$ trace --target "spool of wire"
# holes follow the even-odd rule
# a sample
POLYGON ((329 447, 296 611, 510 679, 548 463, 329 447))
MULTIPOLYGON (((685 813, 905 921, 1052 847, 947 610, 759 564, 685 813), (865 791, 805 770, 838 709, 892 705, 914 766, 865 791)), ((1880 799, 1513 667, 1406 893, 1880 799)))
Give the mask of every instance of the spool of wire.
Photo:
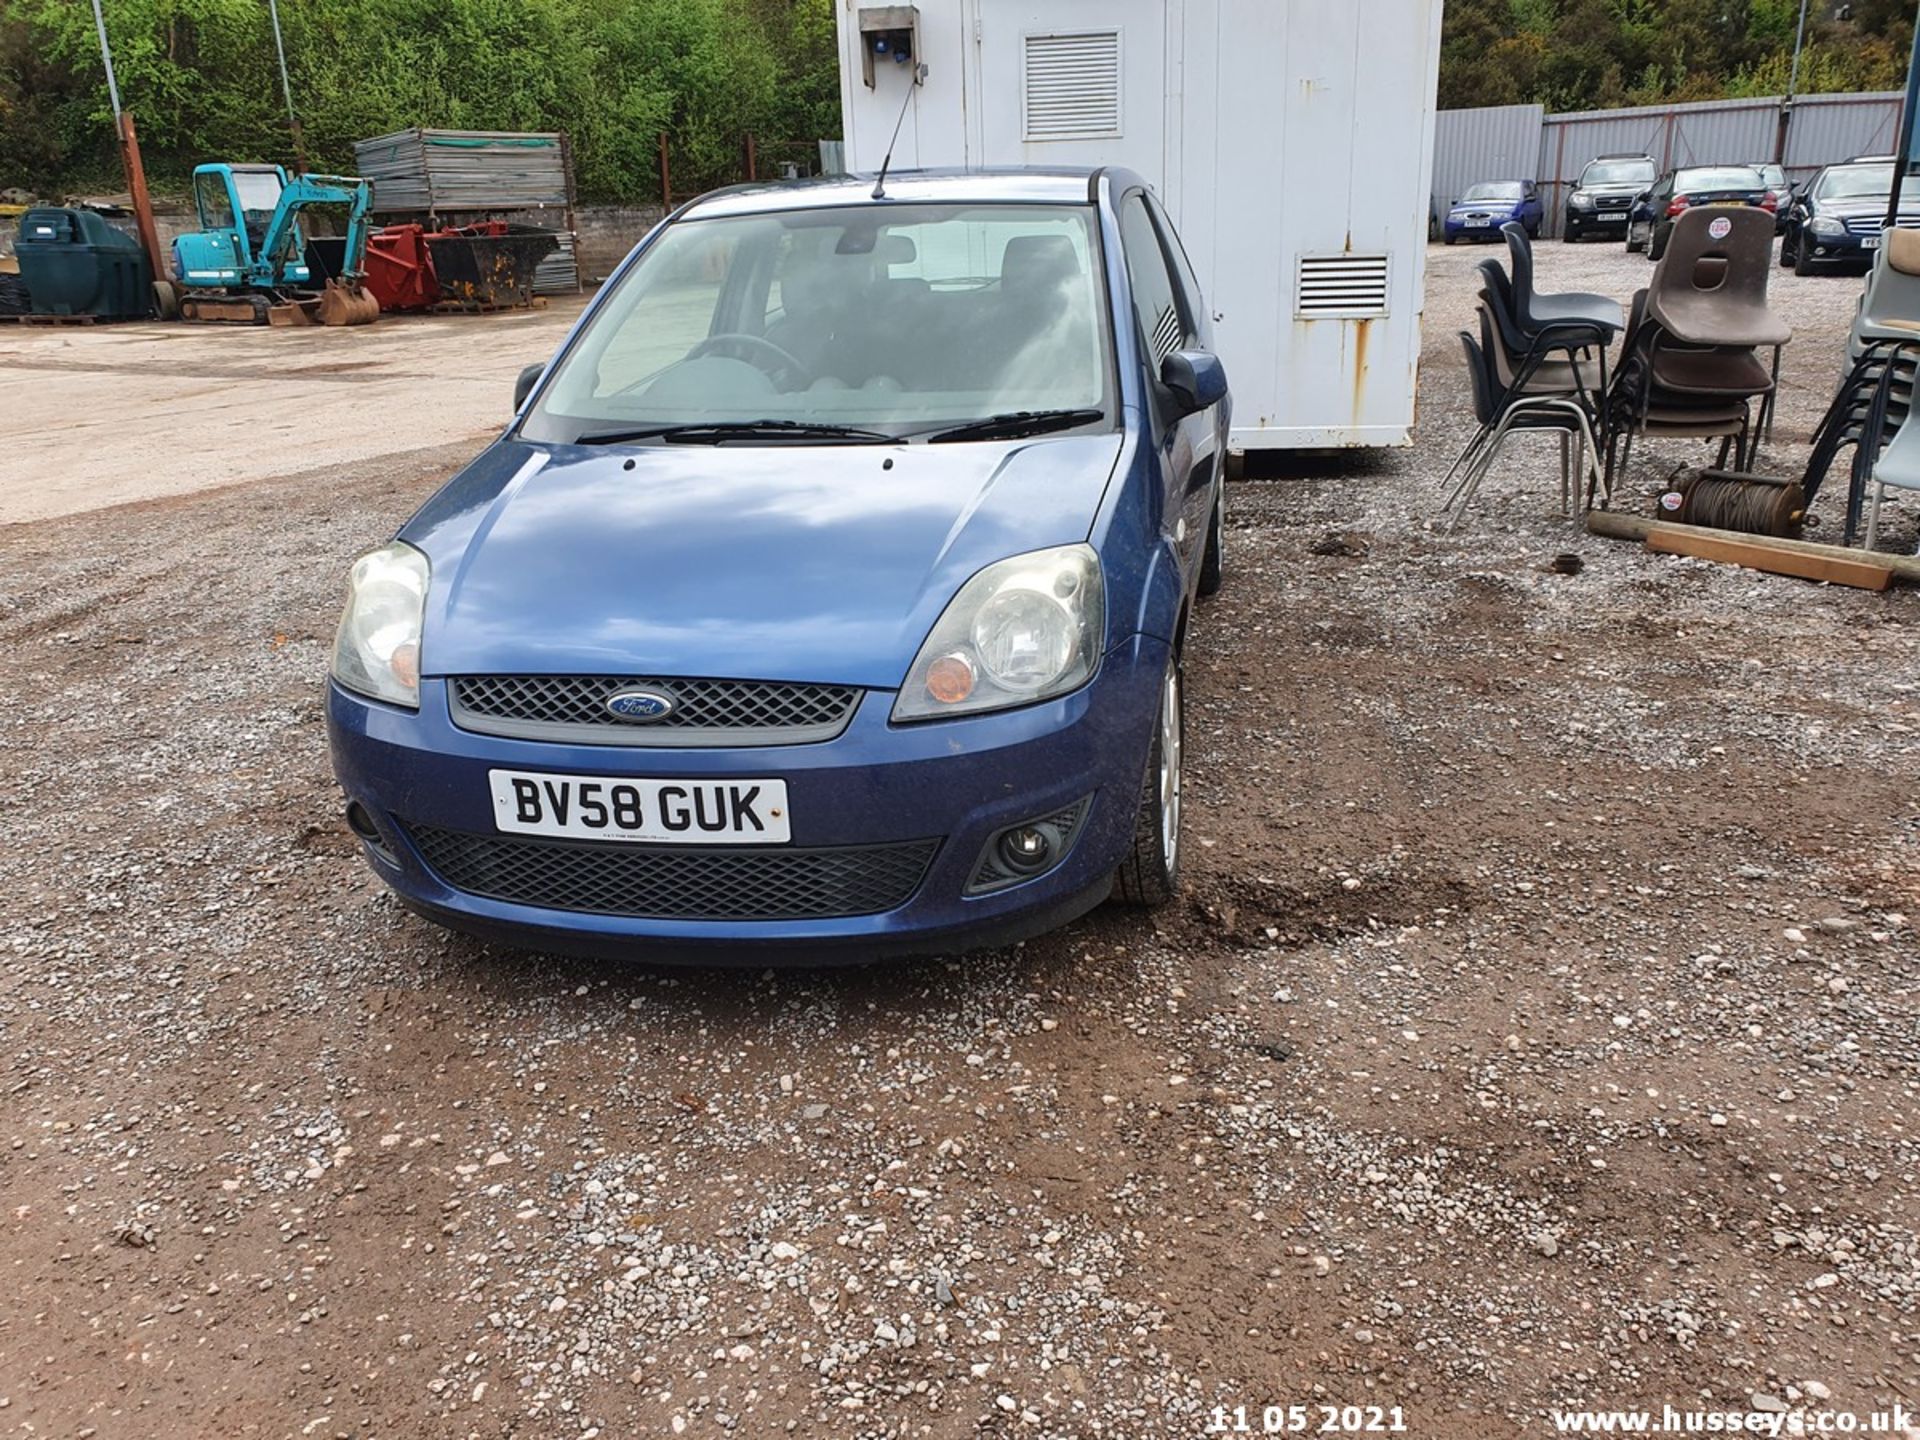
POLYGON ((1800 483, 1782 478, 1720 471, 1684 471, 1675 475, 1659 499, 1660 519, 1728 531, 1789 538, 1798 537, 1807 521, 1807 501, 1800 483))

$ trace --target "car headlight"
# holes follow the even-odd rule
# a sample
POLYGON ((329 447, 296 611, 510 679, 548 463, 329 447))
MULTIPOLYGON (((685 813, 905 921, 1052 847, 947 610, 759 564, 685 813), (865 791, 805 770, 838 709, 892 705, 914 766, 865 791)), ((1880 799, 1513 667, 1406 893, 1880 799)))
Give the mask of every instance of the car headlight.
POLYGON ((412 546, 396 541, 357 558, 350 573, 348 598, 336 637, 331 674, 342 686, 367 696, 417 709, 421 635, 430 568, 426 556, 412 546))
POLYGON ((1575 188, 1569 196, 1570 203, 1575 206, 1584 208, 1590 205, 1592 201, 1591 195, 1586 190, 1575 188))
POLYGON ((1814 235, 1835 236, 1845 233, 1845 226, 1839 219, 1827 216, 1813 218, 1808 227, 1814 235))
POLYGON ((942 613, 912 664, 891 714, 894 721, 934 719, 1013 707, 1064 694, 1086 683, 1097 665, 1104 634, 1104 582, 1098 559, 1090 546, 1079 544, 1026 553, 990 565, 969 579, 942 613))

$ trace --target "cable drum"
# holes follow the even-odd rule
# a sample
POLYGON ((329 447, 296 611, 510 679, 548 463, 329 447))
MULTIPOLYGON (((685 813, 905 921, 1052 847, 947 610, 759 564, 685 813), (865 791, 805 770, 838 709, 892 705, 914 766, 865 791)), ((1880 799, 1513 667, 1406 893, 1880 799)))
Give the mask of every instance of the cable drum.
POLYGON ((1658 501, 1659 519, 1709 528, 1776 537, 1797 538, 1808 521, 1806 496, 1799 482, 1775 477, 1720 471, 1694 471, 1684 468, 1674 473, 1658 501))

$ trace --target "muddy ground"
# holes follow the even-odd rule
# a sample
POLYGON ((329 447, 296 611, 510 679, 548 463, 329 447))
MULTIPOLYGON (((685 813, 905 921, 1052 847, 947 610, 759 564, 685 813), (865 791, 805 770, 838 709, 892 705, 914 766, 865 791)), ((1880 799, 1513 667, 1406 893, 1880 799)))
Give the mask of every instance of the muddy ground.
MULTIPOLYGON (((0 1437, 1173 1436, 1207 1434, 1212 1406, 1372 1405, 1422 1437, 1549 1434, 1554 1407, 1920 1409, 1920 631, 1912 592, 1866 594, 1644 554, 1556 518, 1550 441, 1516 445, 1457 535, 1426 528, 1467 416, 1455 331, 1470 315, 1474 252, 1433 249, 1418 447, 1233 487, 1228 588, 1204 610, 1190 650, 1187 892, 1154 918, 1111 909, 1015 950, 833 973, 701 974, 492 951, 405 914, 368 875, 339 822, 319 696, 347 558, 381 539, 468 450, 421 451, 0 531, 0 1275, 0 1437)), ((1797 326, 1771 468, 1795 469, 1835 371, 1857 281, 1779 277, 1775 300, 1797 326)), ((1628 293, 1647 271, 1615 246, 1542 246, 1543 284, 1628 293)), ((1652 447, 1621 501, 1630 507, 1695 446, 1652 447)), ((405 447, 405 415, 368 417, 405 447)), ((1911 505, 1886 543, 1913 547, 1911 505)))

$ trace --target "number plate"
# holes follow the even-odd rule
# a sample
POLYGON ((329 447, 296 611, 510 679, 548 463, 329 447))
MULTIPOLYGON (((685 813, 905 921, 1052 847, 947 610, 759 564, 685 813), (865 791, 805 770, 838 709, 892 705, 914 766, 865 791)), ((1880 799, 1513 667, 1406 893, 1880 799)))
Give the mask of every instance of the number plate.
POLYGON ((1607 212, 1599 215, 1599 220, 1605 223, 1623 222, 1626 218, 1625 212, 1607 212))
POLYGON ((1464 223, 1469 227, 1485 227, 1489 225, 1489 220, 1485 218, 1467 218, 1464 223))
POLYGON ((490 769, 489 782, 497 829, 506 832, 590 840, 685 844, 784 844, 791 839, 785 782, 779 779, 699 780, 623 779, 490 769))
POLYGON ((1881 236, 1877 234, 1860 237, 1861 248, 1871 250, 1879 248, 1881 243, 1881 236))

